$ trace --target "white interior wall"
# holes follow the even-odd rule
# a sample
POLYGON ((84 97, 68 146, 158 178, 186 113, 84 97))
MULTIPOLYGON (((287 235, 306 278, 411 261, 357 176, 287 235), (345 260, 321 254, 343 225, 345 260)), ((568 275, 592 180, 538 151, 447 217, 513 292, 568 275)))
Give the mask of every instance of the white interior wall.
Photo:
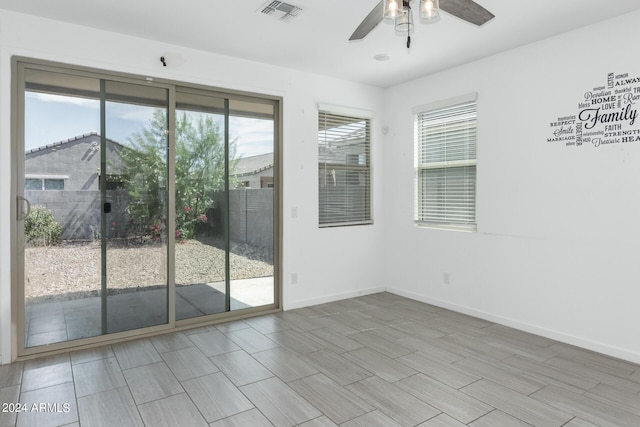
MULTIPOLYGON (((639 11, 391 88, 386 91, 383 125, 390 127, 384 143, 385 192, 384 223, 388 290, 634 361, 640 362, 640 336, 636 328, 640 323, 640 263, 637 259, 640 243, 640 176, 640 142, 603 146, 568 147, 560 143, 547 143, 551 133, 550 123, 562 116, 576 113, 585 92, 606 83, 608 73, 629 73, 629 77, 640 77, 640 62, 627 43, 640 38, 639 11), (478 92, 478 144, 477 233, 467 233, 418 228, 413 223, 413 107, 473 92, 478 92), (444 273, 450 273, 450 285, 443 284, 444 273)), ((640 120, 633 127, 640 130, 640 120)))
MULTIPOLYGON (((109 70, 279 96, 283 98, 284 116, 283 159, 283 269, 284 307, 289 308, 356 295, 383 288, 383 266, 377 259, 378 253, 377 242, 382 241, 379 220, 374 225, 335 230, 319 229, 317 225, 317 103, 324 103, 370 111, 374 114, 373 129, 374 183, 382 182, 382 168, 378 166, 380 149, 378 128, 383 90, 377 88, 321 76, 203 52, 190 49, 0 10, 0 237, 0 308, 0 333, 2 362, 9 363, 11 354, 10 275, 11 255, 9 233, 13 225, 9 204, 10 198, 11 164, 10 114, 11 56, 17 55, 109 70), (290 280, 292 273, 297 273, 298 283, 291 285, 290 280), (159 56, 165 56, 168 66, 163 68, 159 56), (292 208, 297 208, 297 218, 292 218, 292 208)), ((374 200, 381 201, 381 187, 376 185, 373 191, 374 200)), ((379 219, 381 202, 374 205, 374 220, 379 219)))

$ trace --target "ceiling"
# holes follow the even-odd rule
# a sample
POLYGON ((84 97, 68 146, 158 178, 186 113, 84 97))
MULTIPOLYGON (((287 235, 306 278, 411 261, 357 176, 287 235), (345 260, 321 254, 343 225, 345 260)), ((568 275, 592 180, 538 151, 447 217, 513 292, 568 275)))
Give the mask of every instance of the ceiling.
MULTIPOLYGON (((405 40, 395 35, 392 26, 382 23, 363 40, 349 43, 348 38, 362 20, 380 0, 285 0, 303 9, 301 14, 287 23, 256 12, 267 0, 55 0, 0 0, 0 8, 44 17, 202 50, 350 80, 381 87, 386 87, 432 73, 639 9, 640 2, 634 0, 475 0, 497 17, 480 28, 445 13, 437 23, 427 25, 417 23, 411 49, 406 49, 405 40), (388 54, 389 61, 374 61, 376 54, 388 54)), ((166 57, 170 67, 172 57, 166 57)))

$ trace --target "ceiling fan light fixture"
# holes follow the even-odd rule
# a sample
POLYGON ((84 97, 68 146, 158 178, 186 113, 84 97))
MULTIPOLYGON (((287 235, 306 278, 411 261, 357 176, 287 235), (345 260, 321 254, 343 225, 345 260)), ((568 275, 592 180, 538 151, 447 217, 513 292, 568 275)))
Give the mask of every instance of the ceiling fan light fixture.
MULTIPOLYGON (((427 24, 439 21, 440 11, 440 0, 434 0, 392 0, 378 0, 377 4, 359 25, 350 37, 349 41, 364 39, 382 21, 393 23, 397 34, 403 36, 407 36, 407 49, 411 43, 410 36, 415 28, 411 9, 411 5, 415 3, 420 5, 419 21, 427 24)), ((447 13, 479 27, 494 19, 495 15, 477 3, 473 0, 446 0, 443 4, 443 10, 447 13)))
POLYGON ((420 0, 420 17, 423 22, 432 22, 438 19, 440 10, 439 5, 439 0, 420 0))
POLYGON ((402 0, 383 0, 383 17, 387 22, 392 23, 401 13, 403 11, 402 0))
POLYGON ((400 14, 395 18, 395 32, 397 36, 405 37, 414 33, 414 25, 413 14, 409 8, 404 8, 400 14))

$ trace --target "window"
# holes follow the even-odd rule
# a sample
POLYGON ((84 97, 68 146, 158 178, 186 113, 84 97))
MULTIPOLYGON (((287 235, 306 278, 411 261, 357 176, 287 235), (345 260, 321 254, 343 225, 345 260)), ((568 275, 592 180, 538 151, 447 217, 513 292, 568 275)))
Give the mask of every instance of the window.
POLYGON ((417 109, 415 117, 416 169, 416 195, 415 220, 417 224, 438 227, 471 230, 476 228, 476 94, 417 109))
POLYGON ((64 182, 67 177, 59 178, 37 178, 29 177, 25 179, 25 190, 64 190, 64 182))
POLYGON ((44 179, 44 189, 47 190, 64 190, 64 180, 62 179, 44 179))
POLYGON ((269 176, 262 176, 264 177, 260 177, 260 188, 273 188, 274 186, 274 184, 273 177, 269 176))
POLYGON ((42 190, 42 179, 36 178, 26 178, 25 181, 25 190, 42 190))
POLYGON ((320 110, 319 115, 318 149, 319 153, 319 223, 320 227, 371 224, 371 188, 370 143, 371 128, 370 119, 336 114, 320 110))

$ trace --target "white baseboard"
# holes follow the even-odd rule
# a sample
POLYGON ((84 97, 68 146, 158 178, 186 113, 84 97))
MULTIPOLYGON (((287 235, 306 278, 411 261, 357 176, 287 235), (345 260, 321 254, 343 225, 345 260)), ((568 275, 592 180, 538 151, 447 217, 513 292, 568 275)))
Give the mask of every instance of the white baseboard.
POLYGON ((283 304, 283 310, 291 310, 304 307, 338 301, 340 300, 362 296, 376 293, 385 292, 387 288, 381 287, 377 288, 373 288, 365 289, 343 293, 319 297, 310 299, 294 301, 285 301, 283 304))
POLYGON ((614 346, 553 330, 539 327, 531 324, 500 316, 444 301, 427 297, 421 295, 395 288, 387 287, 385 291, 401 296, 443 308, 479 318, 547 338, 593 351, 634 363, 640 364, 640 353, 627 349, 614 346))

